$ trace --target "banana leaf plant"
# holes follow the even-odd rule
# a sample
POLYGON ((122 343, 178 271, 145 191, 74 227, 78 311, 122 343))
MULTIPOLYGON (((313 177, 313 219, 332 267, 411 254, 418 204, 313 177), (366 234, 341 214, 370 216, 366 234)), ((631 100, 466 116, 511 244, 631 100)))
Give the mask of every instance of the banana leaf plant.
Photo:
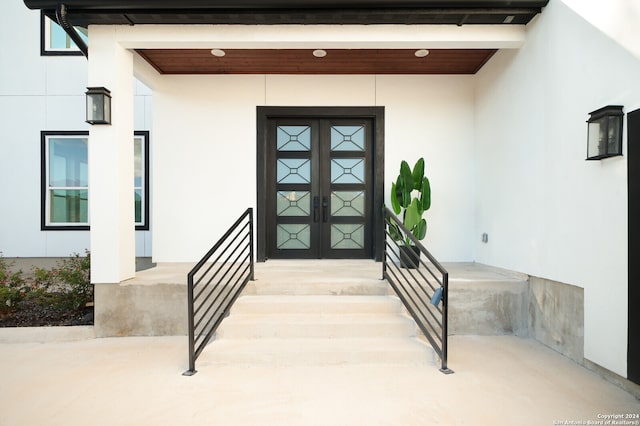
MULTIPOLYGON (((416 239, 421 240, 425 237, 427 230, 427 222, 422 215, 431 207, 431 192, 429 179, 424 174, 425 163, 422 157, 416 163, 412 170, 406 161, 401 161, 400 172, 396 181, 392 183, 391 192, 391 203, 392 209, 397 216, 402 219, 404 225, 413 235, 416 239)), ((412 245, 411 241, 408 237, 404 238, 402 232, 394 222, 389 228, 389 232, 392 238, 397 241, 402 240, 407 247, 412 245)))

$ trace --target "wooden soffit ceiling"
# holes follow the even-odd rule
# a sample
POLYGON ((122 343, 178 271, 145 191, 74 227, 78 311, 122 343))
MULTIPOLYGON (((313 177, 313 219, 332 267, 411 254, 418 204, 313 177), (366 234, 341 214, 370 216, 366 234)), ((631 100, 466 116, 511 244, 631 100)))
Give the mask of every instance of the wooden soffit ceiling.
POLYGON ((496 49, 430 49, 427 56, 417 58, 415 49, 327 49, 324 57, 313 56, 313 49, 225 49, 223 57, 214 56, 210 49, 137 49, 138 53, 161 74, 475 74, 495 53, 496 49))

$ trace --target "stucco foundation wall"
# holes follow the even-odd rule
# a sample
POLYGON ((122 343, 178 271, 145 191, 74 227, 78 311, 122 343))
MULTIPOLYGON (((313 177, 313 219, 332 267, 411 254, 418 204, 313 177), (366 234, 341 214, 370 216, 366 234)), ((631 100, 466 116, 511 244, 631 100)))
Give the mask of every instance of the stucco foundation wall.
POLYGON ((584 300, 583 289, 573 286, 531 276, 529 280, 528 309, 528 316, 530 335, 533 338, 579 363, 583 363, 584 351, 584 300))
MULTIPOLYGON (((475 212, 475 231, 474 245, 476 261, 584 288, 584 357, 620 375, 626 376, 627 328, 627 239, 626 160, 625 156, 599 161, 585 162, 588 113, 606 105, 623 105, 625 113, 640 107, 640 61, 622 47, 585 21, 559 0, 552 0, 539 17, 527 27, 527 42, 517 51, 501 50, 478 72, 476 81, 475 212), (487 245, 481 242, 480 235, 485 232, 490 236, 487 245), (608 307, 603 309, 604 299, 608 307)), ((626 150, 626 128, 623 143, 626 150)))
POLYGON ((398 172, 400 161, 406 159, 413 163, 421 156, 425 156, 427 173, 431 180, 433 205, 427 216, 429 230, 425 241, 435 256, 444 261, 472 261, 473 207, 474 84, 471 76, 263 76, 222 75, 218 76, 154 76, 153 150, 152 154, 154 201, 151 212, 154 226, 153 257, 156 262, 193 262, 199 259, 246 207, 256 207, 256 106, 385 106, 385 195, 398 172))
POLYGON ((476 281, 467 283, 451 283, 449 293, 449 315, 448 322, 450 335, 515 335, 525 337, 529 335, 527 320, 528 286, 527 281, 495 282, 476 281))

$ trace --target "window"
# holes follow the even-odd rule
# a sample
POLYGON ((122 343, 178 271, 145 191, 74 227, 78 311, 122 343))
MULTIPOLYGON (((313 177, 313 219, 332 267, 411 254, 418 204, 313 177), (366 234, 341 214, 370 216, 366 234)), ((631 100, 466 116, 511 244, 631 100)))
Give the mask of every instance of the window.
MULTIPOLYGON (((41 55, 70 55, 77 56, 82 54, 76 45, 62 27, 42 13, 41 16, 41 55)), ((87 44, 88 42, 88 29, 81 27, 75 27, 78 33, 87 44)))
POLYGON ((134 134, 134 185, 135 207, 135 220, 136 230, 149 230, 149 192, 148 188, 149 182, 149 131, 136 131, 134 134))
MULTIPOLYGON (((88 146, 88 131, 70 132, 46 132, 41 133, 42 180, 41 201, 41 230, 89 230, 89 224, 88 146)), ((133 186, 135 205, 134 215, 136 230, 149 230, 149 193, 148 189, 149 175, 149 131, 139 131, 134 133, 134 179, 133 186)))
POLYGON ((42 193, 44 210, 42 228, 49 228, 53 226, 63 229, 88 229, 88 132, 73 132, 63 133, 51 132, 43 135, 42 153, 43 163, 43 189, 42 193))

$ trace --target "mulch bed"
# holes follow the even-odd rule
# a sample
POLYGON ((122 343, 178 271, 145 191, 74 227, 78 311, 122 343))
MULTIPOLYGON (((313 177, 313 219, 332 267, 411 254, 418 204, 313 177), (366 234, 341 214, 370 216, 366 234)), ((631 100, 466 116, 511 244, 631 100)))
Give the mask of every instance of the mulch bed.
POLYGON ((75 310, 36 303, 35 301, 29 300, 23 300, 18 303, 14 309, 7 313, 0 314, 0 327, 25 327, 48 326, 64 326, 93 325, 94 315, 93 306, 88 306, 79 310, 75 310))

